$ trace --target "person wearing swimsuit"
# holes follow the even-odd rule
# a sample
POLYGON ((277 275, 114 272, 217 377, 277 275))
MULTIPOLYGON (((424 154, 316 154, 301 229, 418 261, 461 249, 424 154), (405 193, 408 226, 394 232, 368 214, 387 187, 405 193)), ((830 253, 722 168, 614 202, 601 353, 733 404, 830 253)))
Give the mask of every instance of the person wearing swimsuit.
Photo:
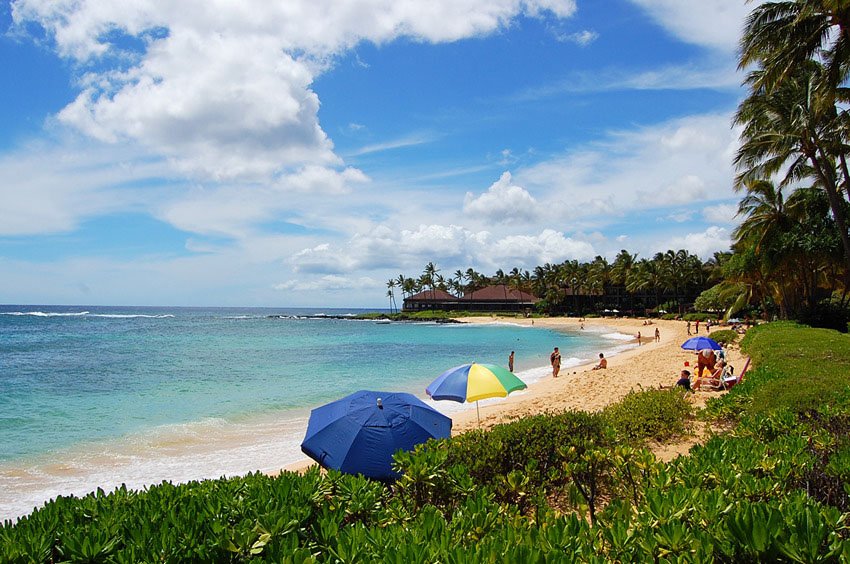
POLYGON ((557 348, 556 346, 550 356, 550 360, 553 370, 553 377, 557 379, 560 369, 561 357, 558 346, 557 348))

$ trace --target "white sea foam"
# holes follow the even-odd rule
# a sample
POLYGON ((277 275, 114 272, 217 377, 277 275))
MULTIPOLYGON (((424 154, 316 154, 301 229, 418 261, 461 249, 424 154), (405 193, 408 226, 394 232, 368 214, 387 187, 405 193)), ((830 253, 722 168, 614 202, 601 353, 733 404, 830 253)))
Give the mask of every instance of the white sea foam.
POLYGON ((607 333, 600 335, 604 338, 613 340, 624 341, 630 341, 635 340, 635 336, 627 334, 616 332, 611 333, 607 333))
POLYGON ((530 325, 506 321, 491 321, 487 322, 479 323, 479 325, 496 326, 502 326, 514 328, 531 329, 535 328, 530 325))
POLYGON ((172 314, 151 315, 141 314, 89 314, 90 317, 109 318, 121 319, 144 318, 157 319, 172 318, 176 317, 172 314))
POLYGON ((90 313, 89 311, 75 312, 52 312, 31 311, 27 312, 0 312, 0 315, 19 316, 50 317, 85 317, 112 318, 119 319, 144 318, 159 319, 176 317, 172 314, 159 314, 155 315, 147 314, 110 314, 90 313))
POLYGON ((88 315, 89 311, 78 312, 64 313, 50 312, 32 311, 30 312, 2 312, 1 315, 20 316, 52 317, 75 317, 88 315))

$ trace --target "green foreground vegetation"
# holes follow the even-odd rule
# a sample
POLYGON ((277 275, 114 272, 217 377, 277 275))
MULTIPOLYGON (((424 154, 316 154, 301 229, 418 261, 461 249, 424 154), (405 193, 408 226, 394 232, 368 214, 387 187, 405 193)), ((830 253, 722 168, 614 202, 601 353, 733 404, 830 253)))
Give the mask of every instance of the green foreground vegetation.
POLYGON ((396 455, 403 477, 392 485, 332 472, 284 473, 273 478, 262 474, 176 485, 164 483, 139 491, 98 492, 82 498, 60 497, 16 522, 8 521, 0 528, 2 562, 512 562, 740 562, 850 562, 850 336, 781 322, 753 328, 741 344, 756 364, 742 384, 711 400, 706 410, 695 414, 680 391, 646 390, 629 394, 623 401, 597 413, 574 412, 549 413, 423 445, 414 452, 396 455), (704 444, 668 463, 658 461, 648 446, 678 440, 701 419, 715 430, 704 444))

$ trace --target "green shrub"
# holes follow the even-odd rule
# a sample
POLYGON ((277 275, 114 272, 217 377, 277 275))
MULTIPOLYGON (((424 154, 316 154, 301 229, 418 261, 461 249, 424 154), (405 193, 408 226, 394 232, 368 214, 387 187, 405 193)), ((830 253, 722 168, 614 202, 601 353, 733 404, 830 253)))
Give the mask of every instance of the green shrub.
POLYGON ((739 336, 737 332, 733 330, 729 329, 730 330, 718 330, 711 333, 709 336, 719 344, 726 346, 733 343, 737 340, 739 336))
POLYGON ((701 312, 695 312, 683 315, 683 320, 692 322, 697 321, 703 322, 710 319, 714 320, 718 318, 718 314, 713 313, 701 312))
POLYGON ((628 442, 639 442, 649 439, 662 441, 685 434, 688 420, 694 415, 691 407, 678 390, 644 390, 646 391, 631 392, 619 402, 606 408, 603 412, 605 418, 615 430, 619 438, 628 442))
POLYGON ((503 477, 514 471, 525 471, 532 465, 534 484, 542 484, 551 469, 560 467, 561 459, 557 452, 559 447, 590 444, 600 447, 612 445, 612 439, 606 420, 600 415, 577 411, 568 411, 558 414, 544 414, 528 417, 506 424, 497 425, 488 431, 473 431, 453 438, 448 445, 447 465, 464 465, 477 484, 490 485, 497 483, 497 477, 503 477))

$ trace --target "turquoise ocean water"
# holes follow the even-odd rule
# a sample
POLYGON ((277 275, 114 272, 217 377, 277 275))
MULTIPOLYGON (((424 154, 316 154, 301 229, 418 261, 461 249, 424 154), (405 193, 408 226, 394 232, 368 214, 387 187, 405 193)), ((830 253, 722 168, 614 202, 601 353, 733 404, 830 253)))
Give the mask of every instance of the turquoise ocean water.
MULTIPOLYGON (((101 486, 107 491, 123 483, 135 488, 165 480, 178 481, 241 474, 255 470, 272 471, 303 458, 299 448, 310 409, 361 389, 410 392, 425 399, 424 387, 445 369, 471 361, 506 364, 509 351, 516 351, 515 372, 529 384, 548 375, 548 355, 553 346, 560 346, 566 367, 593 360, 599 351, 617 352, 630 337, 607 332, 567 331, 559 332, 501 322, 490 324, 379 323, 346 319, 359 310, 96 307, 92 306, 0 306, 0 519, 22 516, 58 494, 84 494, 101 486)), ((448 415, 471 406, 445 402, 429 402, 448 415)))

